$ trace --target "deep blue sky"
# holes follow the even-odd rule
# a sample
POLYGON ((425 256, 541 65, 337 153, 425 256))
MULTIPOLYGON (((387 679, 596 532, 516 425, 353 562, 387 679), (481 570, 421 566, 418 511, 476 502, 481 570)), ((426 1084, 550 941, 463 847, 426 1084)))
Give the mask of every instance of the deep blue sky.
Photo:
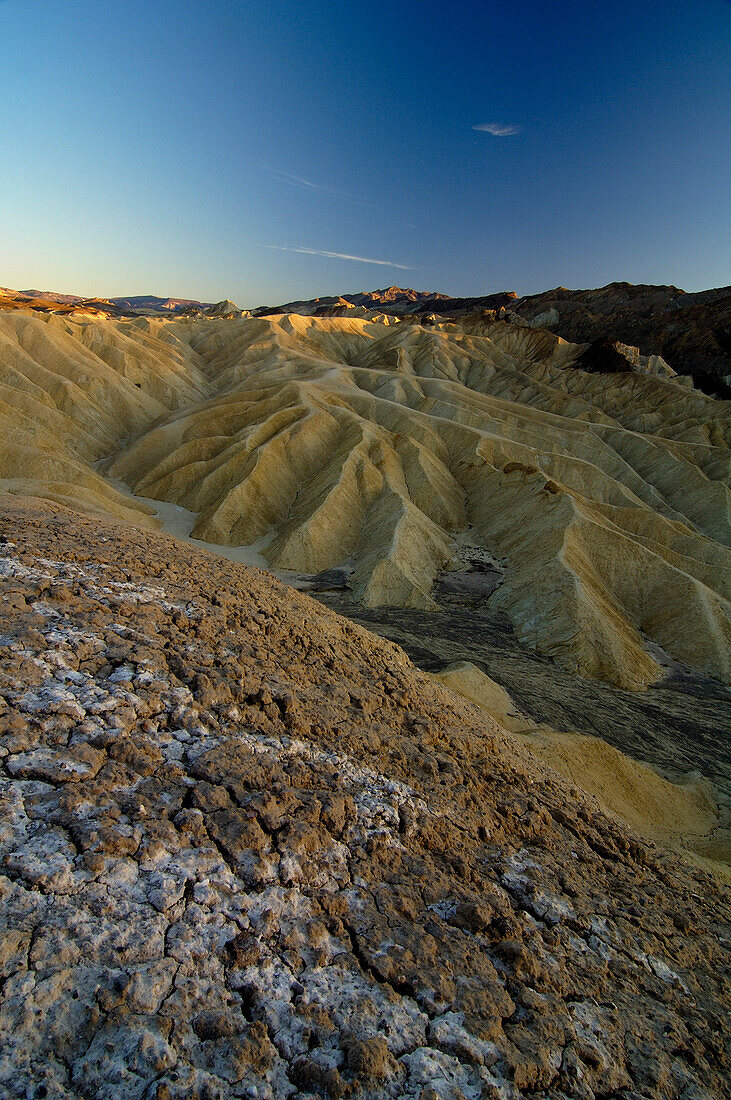
POLYGON ((243 306, 398 284, 462 295, 512 289, 525 294, 554 286, 593 287, 614 280, 673 284, 691 290, 731 283, 731 4, 726 0, 456 2, 404 0, 381 4, 347 0, 252 0, 245 2, 171 0, 0 0, 0 284, 109 295, 147 292, 208 299, 231 297, 243 306), (383 266, 288 249, 330 252, 403 266, 383 266), (503 136, 473 128, 482 125, 519 129, 503 136))

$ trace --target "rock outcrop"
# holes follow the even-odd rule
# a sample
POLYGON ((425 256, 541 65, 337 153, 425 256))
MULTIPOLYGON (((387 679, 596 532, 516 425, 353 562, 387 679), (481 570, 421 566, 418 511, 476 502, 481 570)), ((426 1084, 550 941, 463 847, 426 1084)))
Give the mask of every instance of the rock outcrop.
POLYGON ((480 712, 412 668, 404 654, 258 572, 205 555, 169 538, 75 515, 58 506, 1 498, 0 764, 2 954, 0 1088, 6 1097, 130 1098, 327 1097, 534 1100, 573 1097, 720 1098, 729 1096, 729 895, 716 881, 645 842, 542 764, 480 712))
POLYGON ((675 374, 660 356, 641 356, 639 349, 608 338, 602 338, 593 341, 585 347, 573 363, 576 368, 592 373, 609 374, 643 371, 672 379, 675 374))
POLYGON ((242 312, 236 304, 229 299, 225 299, 208 307, 204 311, 207 316, 216 317, 231 317, 240 316, 242 312))

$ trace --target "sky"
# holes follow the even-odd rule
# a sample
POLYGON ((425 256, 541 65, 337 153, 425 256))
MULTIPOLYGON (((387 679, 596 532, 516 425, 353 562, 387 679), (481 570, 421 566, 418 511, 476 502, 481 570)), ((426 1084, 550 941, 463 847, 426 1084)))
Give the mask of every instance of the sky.
POLYGON ((731 283, 731 3, 727 0, 615 2, 393 0, 389 4, 346 0, 173 0, 0 0, 0 285, 106 296, 148 293, 258 305, 398 285, 464 296, 511 289, 525 295, 560 285, 582 289, 615 281, 674 284, 690 291, 731 283))

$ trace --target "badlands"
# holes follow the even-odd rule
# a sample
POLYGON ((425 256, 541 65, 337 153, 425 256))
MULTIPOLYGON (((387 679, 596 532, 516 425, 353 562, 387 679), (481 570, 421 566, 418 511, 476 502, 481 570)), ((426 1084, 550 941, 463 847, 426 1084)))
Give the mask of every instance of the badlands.
POLYGON ((244 315, 230 302, 143 317, 109 304, 7 299, 0 313, 0 767, 3 918, 0 1087, 8 1097, 305 1097, 698 1098, 728 1097, 731 665, 729 457, 731 405, 697 389, 683 367, 614 340, 573 344, 502 309, 415 316, 346 303, 312 311, 244 315))
POLYGON ((255 547, 272 568, 311 575, 346 568, 350 592, 364 605, 437 609, 434 586, 442 576, 488 568, 497 580, 489 608, 506 616, 521 641, 570 671, 634 690, 660 679, 667 659, 723 682, 731 680, 729 593, 729 406, 701 393, 654 355, 619 373, 585 370, 586 345, 571 345, 547 332, 475 316, 427 326, 389 316, 150 319, 117 320, 20 312, 0 312, 2 379, 0 486, 99 513, 144 522, 153 511, 135 496, 178 504, 196 516, 191 535, 205 543, 255 547))

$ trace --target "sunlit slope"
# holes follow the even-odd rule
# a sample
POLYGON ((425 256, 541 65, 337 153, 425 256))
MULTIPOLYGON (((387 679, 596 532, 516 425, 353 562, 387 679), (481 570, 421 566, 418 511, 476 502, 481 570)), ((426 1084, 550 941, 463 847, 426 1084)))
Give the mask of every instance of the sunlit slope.
POLYGON ((4 477, 32 476, 41 495, 54 495, 55 480, 74 485, 77 507, 93 492, 95 506, 115 513, 126 504, 89 465, 106 456, 105 473, 124 480, 138 495, 179 503, 199 516, 193 534, 212 543, 247 544, 268 538, 263 553, 274 567, 314 573, 349 561, 353 590, 365 603, 432 607, 434 578, 455 563, 462 542, 483 547, 504 566, 504 579, 489 601, 509 616, 521 638, 571 670, 639 688, 660 675, 648 637, 672 657, 722 679, 731 679, 729 473, 730 407, 676 382, 649 374, 591 374, 571 367, 581 349, 545 332, 500 323, 424 326, 373 317, 106 321, 38 320, 1 314, 3 380, 14 369, 10 422, 33 424, 36 468, 23 476, 20 435, 2 459, 4 477), (7 336, 11 322, 24 331, 7 336))
POLYGON ((205 387, 194 350, 178 341, 165 325, 142 319, 127 322, 47 316, 18 311, 0 313, 0 487, 26 491, 86 510, 137 518, 147 510, 121 495, 93 470, 93 464, 179 406, 193 404, 205 394, 205 387))
POLYGON ((690 389, 649 375, 591 375, 569 368, 577 349, 548 334, 497 324, 490 335, 471 335, 452 325, 430 328, 405 324, 389 327, 356 320, 289 317, 232 323, 228 342, 215 327, 195 341, 219 393, 195 409, 176 413, 131 446, 110 468, 141 494, 177 502, 199 514, 195 535, 211 542, 249 543, 270 534, 265 556, 276 567, 317 573, 352 558, 354 591, 367 602, 430 606, 433 579, 454 557, 454 535, 464 532, 506 564, 505 580, 491 600, 511 618, 523 639, 575 671, 634 687, 659 675, 641 631, 676 658, 725 679, 729 677, 729 492, 728 408, 690 389))

